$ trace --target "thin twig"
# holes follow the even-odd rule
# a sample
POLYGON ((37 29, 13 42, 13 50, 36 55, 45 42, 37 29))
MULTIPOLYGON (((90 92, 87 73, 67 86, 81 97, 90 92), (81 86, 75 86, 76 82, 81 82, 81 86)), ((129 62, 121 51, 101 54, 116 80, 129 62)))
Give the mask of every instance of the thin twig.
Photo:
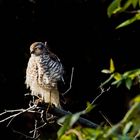
POLYGON ((74 67, 72 67, 72 70, 71 75, 69 88, 63 93, 61 94, 64 95, 65 95, 71 90, 72 86, 73 75, 74 71, 74 67))
MULTIPOLYGON (((36 130, 37 130, 45 126, 47 123, 44 123, 44 124, 37 127, 36 126, 36 130)), ((30 133, 34 132, 34 130, 32 130, 28 133, 30 133)))
POLYGON ((11 119, 8 123, 6 127, 8 127, 13 120, 16 116, 15 116, 12 118, 11 119))
POLYGON ((7 113, 5 110, 4 112, 0 113, 0 117, 1 116, 7 113))
POLYGON ((17 112, 21 112, 25 110, 23 109, 17 109, 13 110, 5 110, 6 113, 10 113, 17 112))
POLYGON ((13 132, 21 135, 27 138, 33 139, 37 139, 40 135, 40 134, 35 138, 34 138, 23 133, 15 130, 13 130, 13 132))
POLYGON ((140 10, 134 10, 130 11, 124 11, 124 13, 135 14, 140 13, 140 10))
POLYGON ((111 74, 109 78, 105 81, 102 83, 101 84, 99 87, 102 88, 114 78, 114 74, 111 74))
POLYGON ((44 111, 43 109, 40 113, 40 117, 43 122, 45 122, 43 117, 44 113, 44 111))
POLYGON ((106 121, 111 127, 113 126, 109 120, 102 112, 103 111, 99 111, 99 112, 106 121))
POLYGON ((0 117, 1 116, 7 113, 20 112, 21 112, 25 109, 18 109, 14 110, 5 110, 4 112, 0 113, 0 117))
POLYGON ((137 134, 135 136, 133 140, 137 140, 137 139, 140 135, 140 129, 137 134))
POLYGON ((35 138, 37 134, 37 128, 36 130, 37 126, 37 120, 35 120, 35 127, 33 133, 33 138, 35 138))
POLYGON ((23 113, 24 109, 17 109, 15 110, 4 110, 6 111, 2 114, 9 113, 18 112, 20 113, 14 114, 10 121, 8 123, 6 127, 8 127, 15 117, 19 115, 21 113, 23 113), (19 112, 19 111, 20 111, 21 112, 19 112))
MULTIPOLYGON (((25 109, 21 109, 11 110, 4 110, 6 111, 0 114, 1 116, 5 114, 6 113, 10 113, 19 112, 17 113, 16 113, 7 117, 2 120, 0 120, 0 123, 10 119, 10 120, 7 125, 7 128, 15 118, 16 117, 21 114, 25 112, 33 112, 31 113, 37 112, 33 110, 35 109, 39 109, 41 108, 36 106, 38 105, 33 104, 35 105, 28 107, 30 108, 25 109)), ((37 139, 40 135, 38 133, 38 129, 39 129, 47 124, 45 123, 42 125, 38 127, 37 126, 38 123, 36 119, 35 121, 34 128, 35 129, 31 131, 28 133, 33 133, 33 136, 32 137, 22 133, 18 131, 13 130, 13 132, 15 132, 24 136, 27 138, 33 139, 37 139)), ((43 112, 45 111, 41 111, 40 114, 40 118, 43 119, 43 112)))
POLYGON ((101 92, 91 103, 93 105, 98 98, 106 91, 109 91, 110 87, 106 90, 105 90, 101 87, 100 86, 101 92))
POLYGON ((18 113, 17 113, 6 118, 2 120, 0 120, 0 123, 5 121, 9 119, 17 116, 22 113, 24 112, 20 112, 18 113))
MULTIPOLYGON (((0 120, 0 123, 5 122, 6 120, 11 119, 10 122, 8 123, 8 126, 15 117, 30 110, 28 111, 36 108, 36 105, 34 105, 26 109, 18 109, 18 111, 21 111, 17 113, 5 118, 5 119, 0 120), (11 118, 12 118, 12 119, 11 118)), ((7 113, 8 112, 8 113, 13 113, 14 112, 14 110, 7 110, 5 111, 7 113)), ((6 114, 4 112, 0 114, 6 114)), ((17 110, 16 110, 17 111, 17 110)))

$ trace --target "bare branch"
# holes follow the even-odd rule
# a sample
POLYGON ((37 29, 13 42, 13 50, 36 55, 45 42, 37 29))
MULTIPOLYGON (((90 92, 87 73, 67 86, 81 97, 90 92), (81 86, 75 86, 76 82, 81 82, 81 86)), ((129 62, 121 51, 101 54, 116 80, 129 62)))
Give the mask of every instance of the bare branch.
MULTIPOLYGON (((61 117, 65 115, 71 114, 71 113, 61 109, 54 107, 56 106, 51 105, 48 110, 47 109, 48 108, 49 104, 50 103, 46 103, 42 104, 37 105, 39 106, 35 105, 28 107, 30 108, 24 109, 8 110, 7 110, 4 112, 0 114, 2 117, 5 117, 3 116, 2 115, 4 115, 6 113, 15 113, 1 120, 0 119, 0 123, 3 122, 7 121, 5 120, 10 120, 7 125, 7 128, 15 118, 25 112, 38 113, 39 113, 39 119, 37 116, 37 120, 35 117, 34 120, 34 126, 33 130, 29 131, 29 135, 23 133, 15 130, 12 131, 19 134, 20 134, 26 137, 27 138, 33 139, 37 139, 40 135, 38 130, 46 125, 48 121, 50 124, 50 122, 47 118, 47 116, 45 116, 46 118, 44 121, 44 113, 46 113, 46 110, 47 110, 47 114, 48 113, 54 117, 52 119, 54 120, 53 123, 57 120, 56 119, 61 117), (41 122, 40 126, 37 125, 41 122), (43 125, 42 123, 43 121, 43 125), (30 135, 31 133, 31 137, 30 135)), ((98 125, 88 120, 81 117, 78 120, 79 123, 85 126, 87 126, 92 128, 96 128, 98 125)))
POLYGON ((7 113, 5 110, 4 112, 0 113, 0 117, 1 116, 7 113))
POLYGON ((133 140, 137 140, 137 139, 140 135, 140 129, 137 134, 135 136, 133 140))
MULTIPOLYGON (((37 130, 45 126, 47 123, 43 123, 45 124, 38 126, 40 127, 36 127, 36 131, 37 130)), ((32 130, 28 133, 30 133, 34 132, 34 130, 32 130)))
POLYGON ((124 11, 124 13, 126 13, 135 14, 140 13, 140 10, 133 10, 131 11, 124 11))
POLYGON ((5 114, 5 113, 9 113, 18 112, 18 113, 12 115, 1 120, 0 119, 0 123, 5 122, 7 120, 11 119, 8 124, 7 126, 9 126, 9 125, 15 117, 16 117, 21 114, 25 112, 31 111, 32 113, 32 109, 34 109, 38 106, 34 105, 26 109, 22 109, 12 110, 4 110, 6 111, 0 114, 1 116, 5 114))
POLYGON ((111 122, 109 120, 102 112, 103 111, 99 111, 99 112, 106 121, 111 127, 113 126, 111 122))
POLYGON ((23 133, 15 130, 13 130, 13 132, 21 135, 27 138, 34 139, 35 139, 39 138, 40 134, 37 134, 39 135, 35 138, 34 138, 23 133))
POLYGON ((37 128, 36 130, 37 126, 37 120, 35 120, 35 128, 33 132, 33 138, 35 138, 37 134, 37 128))
MULTIPOLYGON (((54 108, 53 106, 49 112, 50 113, 51 113, 56 116, 61 117, 65 115, 72 114, 72 113, 66 111, 58 108, 57 109, 54 105, 54 108)), ((83 125, 88 127, 95 128, 99 125, 95 123, 94 123, 87 119, 80 117, 79 118, 78 122, 83 125)))
POLYGON ((63 93, 61 94, 64 95, 65 95, 71 90, 72 86, 73 75, 74 71, 74 67, 72 67, 72 70, 71 75, 69 88, 63 93))
POLYGON ((108 89, 105 90, 102 86, 101 88, 100 86, 101 92, 91 103, 93 105, 96 101, 99 97, 100 99, 100 95, 101 97, 104 92, 105 94, 105 91, 109 91, 110 90, 110 86, 108 89))

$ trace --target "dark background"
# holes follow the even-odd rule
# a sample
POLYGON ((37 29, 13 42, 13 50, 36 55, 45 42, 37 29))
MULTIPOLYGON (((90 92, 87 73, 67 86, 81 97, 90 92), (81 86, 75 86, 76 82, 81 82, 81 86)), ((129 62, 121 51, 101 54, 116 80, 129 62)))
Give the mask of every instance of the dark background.
MULTIPOLYGON (((113 58, 117 71, 121 72, 140 67, 139 58, 139 36, 140 32, 139 21, 127 27, 121 29, 115 30, 116 26, 130 15, 118 15, 111 18, 107 18, 107 7, 110 2, 103 0, 86 0, 88 1, 80 0, 26 0, 0 0, 0 62, 1 66, 0 71, 0 90, 1 94, 0 101, 0 110, 22 108, 25 103, 24 95, 27 91, 24 83, 25 79, 25 73, 28 60, 30 56, 29 51, 29 47, 33 42, 38 41, 47 42, 51 50, 58 55, 65 68, 65 80, 66 84, 60 87, 61 92, 64 92, 69 86, 71 71, 72 67, 74 67, 74 73, 72 85, 72 88, 66 96, 67 103, 64 108, 72 112, 76 112, 85 108, 87 101, 91 101, 101 92, 98 87, 107 77, 100 71, 105 68, 109 68, 109 59, 113 58)), ((128 97, 131 97, 134 91, 129 92, 124 88, 112 88, 102 96, 97 102, 98 106, 89 114, 88 118, 98 123, 105 121, 99 112, 99 110, 106 114, 110 121, 114 123, 118 122, 124 115, 127 109, 128 97)))

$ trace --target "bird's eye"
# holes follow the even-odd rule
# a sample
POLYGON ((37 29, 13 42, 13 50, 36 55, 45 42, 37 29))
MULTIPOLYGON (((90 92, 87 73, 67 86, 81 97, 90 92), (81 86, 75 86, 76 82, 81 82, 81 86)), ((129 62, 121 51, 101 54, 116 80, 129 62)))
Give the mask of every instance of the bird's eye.
POLYGON ((39 50, 40 49, 43 49, 43 46, 42 45, 38 45, 39 50))

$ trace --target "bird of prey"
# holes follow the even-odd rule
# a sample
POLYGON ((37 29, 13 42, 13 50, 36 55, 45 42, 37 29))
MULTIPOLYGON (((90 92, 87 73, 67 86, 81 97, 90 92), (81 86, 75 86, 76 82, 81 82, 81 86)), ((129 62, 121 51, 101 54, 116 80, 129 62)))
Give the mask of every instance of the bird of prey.
POLYGON ((39 42, 35 42, 31 44, 30 49, 30 53, 31 55, 28 62, 26 72, 26 78, 25 83, 28 89, 29 88, 31 92, 31 95, 33 95, 37 97, 46 103, 50 103, 55 105, 56 107, 61 108, 60 101, 60 97, 58 87, 58 81, 63 81, 63 77, 64 71, 63 65, 61 63, 59 58, 53 53, 48 49, 47 43, 39 42))

